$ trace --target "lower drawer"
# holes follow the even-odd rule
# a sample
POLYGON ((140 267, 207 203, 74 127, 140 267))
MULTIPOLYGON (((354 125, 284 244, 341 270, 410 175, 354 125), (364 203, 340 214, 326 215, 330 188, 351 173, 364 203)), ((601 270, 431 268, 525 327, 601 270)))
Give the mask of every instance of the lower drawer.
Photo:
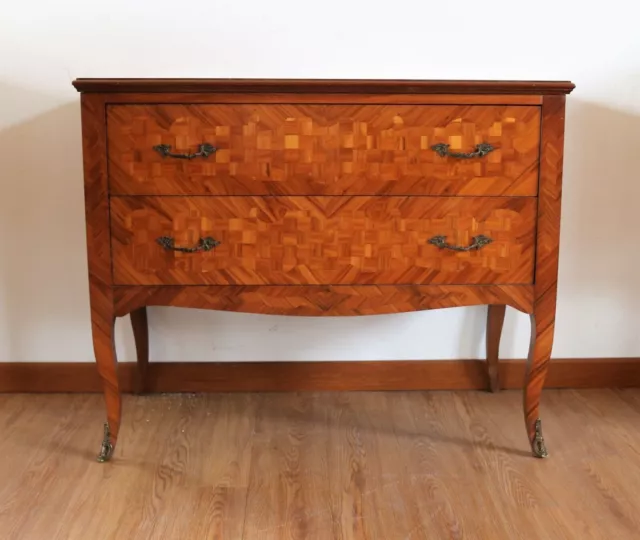
POLYGON ((219 197, 111 197, 111 232, 114 283, 118 285, 178 285, 391 284, 529 284, 533 283, 536 205, 535 198, 491 197, 369 197, 365 196, 311 197, 219 197))

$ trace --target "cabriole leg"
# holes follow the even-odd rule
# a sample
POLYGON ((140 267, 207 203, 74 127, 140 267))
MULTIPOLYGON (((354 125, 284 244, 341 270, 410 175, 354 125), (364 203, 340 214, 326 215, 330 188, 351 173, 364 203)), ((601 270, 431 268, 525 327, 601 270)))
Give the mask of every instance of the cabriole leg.
POLYGON ((146 307, 142 307, 131 312, 130 317, 132 326, 137 356, 137 366, 135 386, 135 391, 138 395, 147 391, 147 376, 149 360, 149 344, 148 329, 147 312, 146 307))
POLYGON ((506 309, 506 305, 488 305, 486 341, 486 359, 489 382, 491 391, 496 393, 500 390, 499 367, 499 348, 506 309))
POLYGON ((544 317, 540 311, 536 310, 531 316, 531 339, 525 383, 524 402, 524 411, 526 428, 533 455, 539 458, 546 458, 548 454, 542 432, 539 410, 541 396, 549 366, 553 342, 554 326, 554 316, 544 317))
POLYGON ((94 350, 98 372, 102 381, 107 413, 107 422, 104 426, 103 440, 97 460, 104 463, 110 459, 115 449, 121 422, 121 396, 119 388, 117 372, 117 361, 114 338, 115 317, 111 305, 107 309, 97 310, 92 304, 92 331, 94 350))

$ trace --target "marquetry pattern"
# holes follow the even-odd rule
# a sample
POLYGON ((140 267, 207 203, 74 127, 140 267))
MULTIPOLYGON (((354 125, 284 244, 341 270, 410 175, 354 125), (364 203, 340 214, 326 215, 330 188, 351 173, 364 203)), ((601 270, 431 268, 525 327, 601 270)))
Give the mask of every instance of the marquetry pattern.
POLYGON ((118 197, 111 200, 114 281, 118 284, 398 284, 529 284, 533 282, 534 236, 536 203, 534 198, 306 197, 118 197), (221 243, 208 252, 184 253, 168 250, 156 241, 162 236, 172 236, 177 246, 192 247, 202 238, 211 237, 221 243), (477 235, 489 236, 494 241, 476 250, 460 252, 440 248, 429 243, 429 239, 443 234, 451 245, 469 246, 477 235))
POLYGON ((109 172, 111 192, 115 194, 334 195, 340 194, 445 195, 535 195, 537 191, 537 169, 539 157, 540 108, 536 106, 462 105, 346 105, 262 104, 170 105, 112 105, 108 107, 109 172), (205 141, 218 149, 211 157, 188 160, 163 157, 152 148, 160 144, 171 146, 173 152, 191 154, 205 141), (472 152, 479 143, 489 143, 496 149, 484 157, 465 159, 438 156, 431 147, 438 143, 449 144, 451 152, 472 152))
POLYGON ((133 312, 142 306, 158 305, 277 315, 316 316, 356 316, 398 313, 422 310, 492 304, 509 305, 525 313, 531 313, 533 301, 533 286, 401 286, 387 285, 383 286, 240 286, 188 287, 172 286, 150 287, 119 287, 115 289, 116 312, 120 316, 133 312))

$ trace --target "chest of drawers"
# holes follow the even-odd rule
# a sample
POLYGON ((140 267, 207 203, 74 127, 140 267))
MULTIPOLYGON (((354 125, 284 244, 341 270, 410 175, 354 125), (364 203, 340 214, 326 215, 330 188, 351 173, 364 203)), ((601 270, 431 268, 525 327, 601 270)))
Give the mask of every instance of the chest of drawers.
POLYGON ((498 347, 506 305, 531 315, 532 337, 524 390, 525 429, 534 457, 547 456, 539 416, 540 399, 552 348, 555 313, 563 155, 565 96, 574 88, 570 82, 239 80, 77 79, 73 84, 81 94, 84 175, 92 332, 97 368, 104 384, 107 418, 99 461, 112 457, 122 419, 113 331, 116 317, 131 314, 138 353, 138 385, 143 389, 148 361, 147 305, 177 306, 279 315, 336 316, 381 314, 459 306, 488 305, 487 363, 492 389, 498 389, 498 347))

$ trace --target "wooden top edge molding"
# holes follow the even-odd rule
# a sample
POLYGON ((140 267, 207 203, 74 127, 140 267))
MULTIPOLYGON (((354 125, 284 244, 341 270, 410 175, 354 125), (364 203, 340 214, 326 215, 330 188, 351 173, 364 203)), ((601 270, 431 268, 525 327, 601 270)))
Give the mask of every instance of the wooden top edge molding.
POLYGON ((80 92, 103 92, 107 93, 142 92, 191 92, 214 93, 262 93, 266 92, 291 93, 404 94, 525 94, 550 95, 568 94, 576 87, 571 81, 517 81, 461 80, 364 80, 294 79, 155 79, 116 78, 105 79, 78 78, 71 83, 80 92))

